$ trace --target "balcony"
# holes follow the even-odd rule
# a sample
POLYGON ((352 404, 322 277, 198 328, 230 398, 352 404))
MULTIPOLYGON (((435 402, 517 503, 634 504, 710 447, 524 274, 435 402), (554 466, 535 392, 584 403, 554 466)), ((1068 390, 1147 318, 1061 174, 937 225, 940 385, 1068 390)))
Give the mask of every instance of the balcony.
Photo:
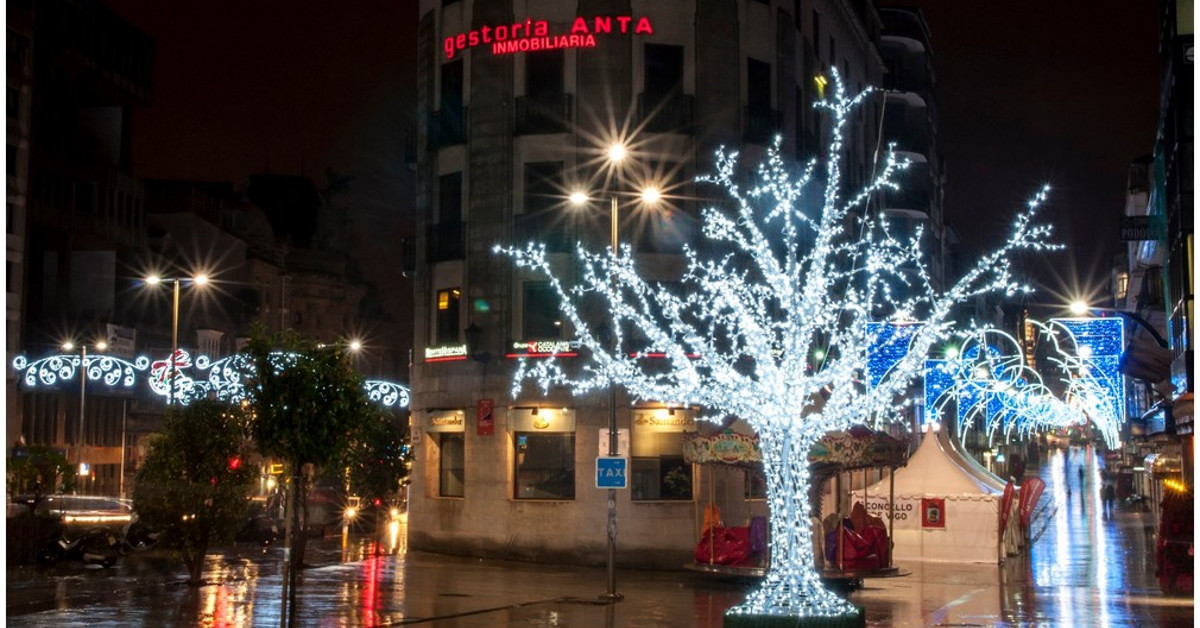
POLYGON ((919 219, 928 218, 931 204, 929 193, 925 190, 919 189, 883 190, 880 199, 880 208, 886 213, 919 219))
POLYGON ((428 149, 432 151, 458 144, 466 143, 466 130, 467 108, 463 107, 456 110, 450 109, 444 109, 431 112, 428 123, 428 149))
POLYGON ((549 134, 569 132, 573 120, 572 113, 573 96, 569 94, 561 93, 547 96, 527 97, 517 97, 515 104, 515 134, 520 135, 549 134))
POLYGON ((744 141, 748 143, 754 143, 762 145, 769 145, 773 140, 775 135, 782 131, 782 115, 779 111, 762 107, 746 106, 744 112, 744 141))
POLYGON ((446 261, 463 259, 465 251, 464 241, 465 223, 461 221, 444 221, 427 227, 426 238, 426 263, 434 263, 446 261))
POLYGON ((638 117, 644 131, 659 133, 672 133, 691 134, 694 120, 694 97, 690 95, 675 92, 667 94, 649 94, 643 93, 638 95, 638 117))

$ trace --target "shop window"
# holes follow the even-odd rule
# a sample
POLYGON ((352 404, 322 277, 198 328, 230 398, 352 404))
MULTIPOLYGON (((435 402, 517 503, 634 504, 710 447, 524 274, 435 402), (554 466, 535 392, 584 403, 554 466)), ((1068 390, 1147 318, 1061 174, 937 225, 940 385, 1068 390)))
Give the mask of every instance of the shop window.
POLYGON ((514 499, 525 499, 573 500, 575 496, 575 472, 574 453, 575 433, 547 433, 515 432, 513 436, 514 452, 514 499))
POLYGON ((691 500, 693 496, 693 465, 685 461, 683 454, 683 434, 685 429, 694 429, 694 421, 686 412, 661 409, 639 409, 634 411, 631 450, 631 483, 633 500, 691 500))
POLYGON ((745 479, 744 498, 747 500, 765 500, 767 497, 767 490, 765 477, 761 469, 747 469, 744 473, 745 479))
POLYGON ((559 298, 549 282, 525 282, 524 287, 524 295, 522 316, 523 328, 523 339, 559 339, 562 335, 562 328, 559 310, 559 298))
POLYGON ((438 460, 439 470, 438 475, 439 479, 438 496, 443 497, 464 497, 465 461, 464 433, 437 433, 439 452, 438 460))
POLYGON ((459 288, 451 288, 437 291, 435 323, 435 344, 439 345, 456 344, 460 338, 460 308, 461 292, 459 288))

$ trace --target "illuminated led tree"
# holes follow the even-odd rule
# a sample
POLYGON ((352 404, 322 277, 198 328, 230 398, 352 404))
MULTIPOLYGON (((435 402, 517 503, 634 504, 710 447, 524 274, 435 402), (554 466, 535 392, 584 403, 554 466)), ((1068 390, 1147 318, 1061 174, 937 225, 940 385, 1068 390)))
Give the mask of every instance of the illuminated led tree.
POLYGON ((868 208, 872 195, 897 187, 895 176, 908 165, 888 150, 876 177, 856 193, 843 195, 843 134, 855 108, 869 92, 848 97, 834 71, 833 94, 819 105, 831 112, 834 124, 826 159, 793 176, 776 142, 749 190, 738 185, 737 153, 718 152, 716 175, 702 179, 726 189, 731 202, 703 211, 705 252, 689 247, 681 291, 642 280, 629 249, 592 253, 579 247, 580 279, 568 287, 554 275, 541 244, 502 250, 520 266, 546 275, 560 296, 561 310, 592 357, 591 362, 570 373, 554 360, 522 362, 515 375, 514 395, 526 380, 536 380, 544 391, 563 385, 579 395, 602 390, 613 380, 636 399, 700 406, 711 421, 734 415, 747 421, 758 433, 770 506, 770 564, 761 586, 727 614, 727 625, 806 616, 823 625, 863 621, 853 606, 824 587, 815 568, 807 452, 827 432, 900 419, 910 382, 922 376, 930 348, 950 335, 952 307, 987 292, 1024 290, 1011 276, 1008 256, 1018 249, 1044 249, 1049 227, 1033 222, 1045 189, 1018 215, 1010 238, 955 284, 938 291, 922 256, 919 231, 910 239, 895 238, 882 218, 868 208), (900 338, 908 345, 885 373, 868 375, 868 358, 874 349, 900 338), (909 320, 919 315, 925 324, 907 326, 899 335, 895 325, 868 325, 872 322, 909 320), (600 303, 606 319, 598 322, 584 311, 600 303), (615 342, 597 333, 601 322, 616 335, 615 342), (665 360, 646 360, 649 354, 665 356, 665 360), (814 175, 823 167, 823 180, 814 175))

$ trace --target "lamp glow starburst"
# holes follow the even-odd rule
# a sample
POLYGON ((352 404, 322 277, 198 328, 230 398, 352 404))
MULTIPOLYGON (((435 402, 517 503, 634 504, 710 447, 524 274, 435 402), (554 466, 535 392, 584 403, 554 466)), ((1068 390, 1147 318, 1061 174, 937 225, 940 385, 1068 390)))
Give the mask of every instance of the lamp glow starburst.
POLYGON ((937 290, 921 251, 920 235, 898 240, 868 204, 873 194, 898 187, 893 179, 908 165, 889 148, 875 177, 854 195, 843 196, 843 138, 853 112, 871 90, 848 97, 835 70, 830 98, 818 104, 830 112, 834 122, 822 181, 815 160, 797 177, 791 173, 777 139, 749 190, 739 186, 738 154, 718 151, 715 175, 701 179, 725 189, 731 202, 703 211, 705 247, 684 249, 687 262, 681 291, 645 281, 638 275, 629 246, 594 254, 578 246, 580 276, 569 286, 555 275, 542 244, 496 249, 512 258, 516 266, 546 276, 560 298, 560 309, 593 359, 570 373, 556 360, 521 361, 514 376, 513 395, 532 379, 546 392, 552 387, 566 387, 579 395, 600 391, 615 381, 635 399, 684 403, 703 408, 705 420, 734 416, 744 419, 757 431, 768 495, 771 548, 768 571, 759 588, 727 613, 727 625, 760 616, 859 618, 856 608, 824 586, 815 568, 807 452, 827 432, 900 419, 909 385, 923 375, 929 351, 950 335, 952 307, 985 293, 1028 290, 1012 277, 1008 257, 1016 250, 1046 250, 1049 227, 1033 221, 1048 190, 1043 189, 1017 217, 1010 238, 950 288, 937 290), (904 344, 877 373, 869 367, 872 353, 897 342, 904 344), (616 342, 602 341, 596 330, 602 324, 617 335, 616 342), (602 321, 576 303, 602 304, 602 321), (665 356, 666 366, 640 359, 649 354, 665 356), (907 325, 917 314, 923 319, 921 325, 907 325))

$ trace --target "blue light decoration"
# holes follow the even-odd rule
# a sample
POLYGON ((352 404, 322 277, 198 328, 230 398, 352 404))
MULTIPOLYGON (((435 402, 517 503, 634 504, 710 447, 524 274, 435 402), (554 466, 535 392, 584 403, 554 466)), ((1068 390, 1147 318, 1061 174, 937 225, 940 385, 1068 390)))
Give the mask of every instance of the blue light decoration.
MULTIPOLYGON (((186 350, 180 350, 176 355, 175 394, 177 402, 184 405, 195 399, 211 398, 236 403, 246 397, 242 376, 249 359, 241 353, 214 361, 202 354, 193 358, 186 350)), ((159 361, 143 356, 132 360, 101 354, 87 356, 85 373, 88 380, 113 388, 136 392, 143 383, 152 395, 168 398, 172 390, 169 373, 170 355, 159 361)), ((77 378, 81 355, 50 355, 31 362, 24 354, 14 357, 13 367, 18 373, 24 389, 52 388, 77 378)), ((364 389, 370 401, 386 408, 407 408, 410 400, 410 389, 400 384, 384 380, 364 380, 364 389)), ((288 354, 279 353, 279 359, 286 360, 288 354)))
POLYGON ((959 425, 965 428, 978 421, 982 423, 990 440, 1002 435, 1006 438, 1043 429, 1093 423, 1109 447, 1117 446, 1124 413, 1123 380, 1119 370, 1120 355, 1124 344, 1124 328, 1119 319, 1051 319, 1047 324, 1029 319, 1028 327, 1037 333, 1043 363, 1036 369, 1030 366, 1031 361, 1023 352, 1021 343, 1007 333, 993 329, 974 329, 956 359, 927 361, 925 376, 925 402, 927 421, 942 416, 947 405, 953 401, 959 425))
POLYGON ((901 421, 902 409, 912 404, 910 386, 921 379, 930 351, 952 335, 954 309, 984 294, 1028 291, 1011 273, 1010 257, 1015 251, 1048 251, 1049 227, 1036 221, 1049 189, 1040 190, 1017 216, 1009 237, 958 281, 943 288, 930 277, 919 230, 911 236, 897 237, 879 212, 866 210, 875 194, 899 187, 895 180, 908 163, 889 148, 865 185, 856 191, 843 184, 844 132, 869 90, 848 96, 836 69, 831 69, 832 82, 818 106, 833 114, 826 157, 797 170, 776 139, 754 174, 746 177, 736 152, 718 150, 715 174, 700 179, 726 191, 726 202, 702 210, 704 244, 685 248, 681 291, 643 278, 629 244, 596 252, 578 244, 569 281, 557 274, 543 243, 494 247, 522 273, 543 278, 558 297, 561 319, 575 329, 587 360, 519 359, 511 385, 515 399, 529 382, 548 395, 553 387, 583 397, 621 386, 635 403, 672 403, 702 408, 699 420, 743 419, 758 436, 766 485, 770 535, 769 566, 761 583, 726 614, 725 626, 804 625, 803 617, 823 626, 864 624, 860 611, 824 585, 815 567, 809 450, 828 432, 901 421), (927 313, 920 324, 908 324, 914 312, 927 313), (600 328, 612 330, 613 339, 597 333, 600 328))

